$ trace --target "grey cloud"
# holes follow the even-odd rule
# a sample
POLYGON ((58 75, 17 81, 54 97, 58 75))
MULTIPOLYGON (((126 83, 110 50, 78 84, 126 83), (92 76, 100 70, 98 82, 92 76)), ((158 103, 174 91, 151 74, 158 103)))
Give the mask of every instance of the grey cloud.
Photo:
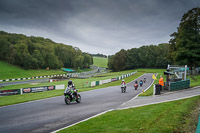
POLYGON ((60 42, 78 47, 82 50, 86 52, 94 53, 113 54, 121 49, 129 49, 135 47, 139 47, 143 45, 156 44, 169 41, 169 35, 176 30, 182 16, 189 9, 199 6, 200 2, 196 0, 122 0, 58 0, 56 1, 52 0, 0 0, 0 30, 4 30, 10 32, 15 32, 30 35, 41 36, 49 38, 57 42, 60 42))

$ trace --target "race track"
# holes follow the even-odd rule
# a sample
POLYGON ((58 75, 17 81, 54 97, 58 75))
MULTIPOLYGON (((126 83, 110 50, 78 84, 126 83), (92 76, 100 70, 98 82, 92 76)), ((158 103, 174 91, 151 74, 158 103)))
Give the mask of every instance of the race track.
POLYGON ((144 79, 145 76, 147 80, 143 87, 139 87, 138 90, 134 90, 133 85, 134 81, 128 84, 126 93, 121 93, 120 86, 111 87, 100 89, 85 92, 81 92, 82 101, 78 104, 73 102, 71 105, 66 105, 64 102, 64 96, 61 96, 35 101, 19 104, 3 107, 0 108, 0 132, 5 133, 12 133, 10 132, 21 133, 27 132, 31 133, 50 132, 72 124, 79 121, 95 115, 110 109, 114 109, 118 107, 118 106, 134 97, 138 94, 144 89, 148 87, 153 81, 152 74, 146 74, 137 79, 138 83, 140 79, 144 79))

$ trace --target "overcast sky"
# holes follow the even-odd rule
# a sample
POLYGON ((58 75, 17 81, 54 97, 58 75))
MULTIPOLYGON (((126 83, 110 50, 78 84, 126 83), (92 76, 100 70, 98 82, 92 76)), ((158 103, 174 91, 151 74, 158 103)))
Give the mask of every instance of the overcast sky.
POLYGON ((170 38, 170 34, 176 31, 181 19, 182 15, 190 9, 200 6, 200 0, 0 0, 0 30, 13 33, 19 33, 27 35, 39 36, 50 39, 58 43, 62 43, 78 47, 84 52, 95 53, 100 53, 110 55, 115 53, 122 49, 128 49, 138 47, 145 45, 164 43, 168 42, 170 38))

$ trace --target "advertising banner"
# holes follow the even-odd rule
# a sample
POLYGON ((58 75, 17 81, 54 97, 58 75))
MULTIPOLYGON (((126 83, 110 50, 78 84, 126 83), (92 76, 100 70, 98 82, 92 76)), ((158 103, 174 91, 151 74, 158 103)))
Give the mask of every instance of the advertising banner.
POLYGON ((117 78, 113 78, 112 77, 111 82, 116 81, 117 81, 117 78))
POLYGON ((54 90, 55 88, 55 86, 45 86, 41 87, 37 87, 27 88, 22 88, 22 92, 25 93, 37 92, 41 92, 45 91, 54 90))
POLYGON ((65 84, 61 84, 63 85, 56 85, 55 89, 65 89, 65 84))
POLYGON ((47 91, 47 89, 48 91, 47 86, 43 87, 37 87, 31 88, 31 92, 40 92, 47 91))
POLYGON ((0 96, 4 96, 13 95, 20 94, 20 89, 13 89, 11 90, 0 90, 0 96))
POLYGON ((48 85, 47 90, 55 90, 55 86, 49 86, 48 85))
POLYGON ((32 89, 30 88, 22 88, 22 92, 24 93, 28 93, 32 92, 32 89))

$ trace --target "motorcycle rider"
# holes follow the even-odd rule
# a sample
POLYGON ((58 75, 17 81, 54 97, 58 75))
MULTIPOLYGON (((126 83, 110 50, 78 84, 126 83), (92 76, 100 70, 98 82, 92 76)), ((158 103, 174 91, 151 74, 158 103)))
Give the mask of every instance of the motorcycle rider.
MULTIPOLYGON (((68 83, 68 85, 65 91, 65 96, 66 94, 66 90, 67 92, 68 87, 72 86, 72 93, 73 91, 72 95, 73 97, 77 96, 75 97, 78 98, 77 91, 74 84, 73 85, 72 80, 69 80, 68 83)), ((71 91, 71 90, 70 89, 70 91, 71 91)))
POLYGON ((124 79, 123 79, 121 83, 122 86, 122 84, 126 85, 126 83, 124 79))
POLYGON ((140 87, 142 87, 143 83, 142 79, 141 81, 140 79, 140 87))
POLYGON ((138 87, 138 82, 136 80, 134 85, 135 89, 136 91, 138 87))
POLYGON ((121 85, 124 84, 126 89, 126 83, 124 79, 123 79, 121 83, 121 85))
POLYGON ((146 77, 144 77, 144 84, 146 81, 146 77))

